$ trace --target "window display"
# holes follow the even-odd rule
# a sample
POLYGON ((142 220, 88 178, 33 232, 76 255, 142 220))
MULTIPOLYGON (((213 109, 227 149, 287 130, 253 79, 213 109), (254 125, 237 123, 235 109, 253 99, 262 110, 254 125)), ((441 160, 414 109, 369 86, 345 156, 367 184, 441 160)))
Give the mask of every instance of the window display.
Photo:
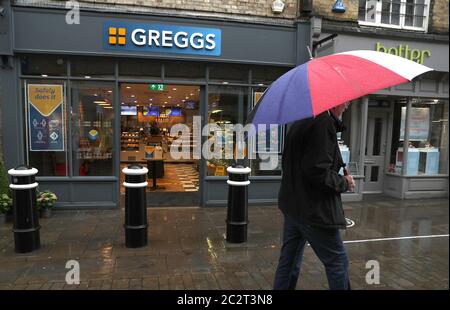
MULTIPOLYGON (((411 107, 409 127, 408 162, 405 172, 406 175, 431 175, 444 174, 448 173, 447 169, 448 147, 448 111, 448 101, 435 99, 414 99, 411 107)), ((403 148, 405 129, 406 105, 403 101, 403 103, 397 103, 394 112, 394 124, 391 157, 391 163, 388 172, 402 174, 403 160, 403 148)))
POLYGON ((212 130, 208 138, 209 142, 213 147, 212 152, 219 149, 219 153, 216 158, 207 159, 207 175, 212 176, 227 176, 226 168, 234 163, 234 159, 226 158, 226 150, 230 150, 233 154, 236 148, 234 131, 227 125, 242 124, 244 120, 243 112, 246 107, 247 96, 244 88, 238 87, 216 86, 218 87, 211 87, 208 102, 208 123, 215 126, 220 130, 212 130))
POLYGON ((74 166, 73 175, 78 176, 110 176, 114 174, 113 169, 113 129, 114 113, 112 89, 112 85, 104 84, 93 82, 79 82, 72 84, 72 134, 73 156, 74 166))

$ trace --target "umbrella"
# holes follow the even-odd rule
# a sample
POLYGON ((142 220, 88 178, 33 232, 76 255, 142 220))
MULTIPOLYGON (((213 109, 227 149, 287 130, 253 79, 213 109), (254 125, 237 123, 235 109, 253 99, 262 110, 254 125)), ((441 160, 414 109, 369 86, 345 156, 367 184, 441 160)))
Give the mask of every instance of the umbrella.
POLYGON ((433 69, 427 67, 407 59, 387 53, 365 50, 359 50, 330 55, 313 59, 289 71, 276 80, 266 91, 247 119, 247 123, 252 123, 256 126, 264 124, 269 128, 269 124, 286 124, 298 120, 316 116, 325 111, 344 103, 385 88, 408 82, 419 75, 433 69))

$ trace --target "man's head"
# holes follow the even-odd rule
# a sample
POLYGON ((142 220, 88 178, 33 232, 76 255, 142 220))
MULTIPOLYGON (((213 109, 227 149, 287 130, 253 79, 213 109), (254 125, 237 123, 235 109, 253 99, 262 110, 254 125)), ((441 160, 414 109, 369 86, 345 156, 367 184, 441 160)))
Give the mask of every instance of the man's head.
POLYGON ((332 108, 330 110, 338 119, 342 119, 342 115, 345 110, 347 109, 350 104, 350 102, 347 102, 332 108))

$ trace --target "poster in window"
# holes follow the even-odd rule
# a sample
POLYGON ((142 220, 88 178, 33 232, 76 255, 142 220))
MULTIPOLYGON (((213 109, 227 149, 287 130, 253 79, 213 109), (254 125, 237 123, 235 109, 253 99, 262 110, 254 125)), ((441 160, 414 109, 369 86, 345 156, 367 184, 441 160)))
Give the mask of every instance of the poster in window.
MULTIPOLYGON (((409 141, 426 141, 428 140, 430 124, 430 112, 428 107, 421 108, 417 108, 413 107, 410 112, 411 114, 409 126, 409 141)), ((405 127, 406 111, 406 107, 402 107, 401 114, 400 139, 401 141, 404 140, 405 127)))
POLYGON ((64 135, 65 131, 64 116, 64 104, 63 85, 53 84, 27 84, 27 91, 28 120, 30 151, 64 151, 64 135))

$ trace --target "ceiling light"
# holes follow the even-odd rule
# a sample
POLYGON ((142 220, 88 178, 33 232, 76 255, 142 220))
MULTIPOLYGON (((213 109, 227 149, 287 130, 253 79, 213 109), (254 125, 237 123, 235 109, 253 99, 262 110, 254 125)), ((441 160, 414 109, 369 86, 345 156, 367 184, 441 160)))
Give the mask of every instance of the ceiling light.
POLYGON ((219 109, 218 110, 214 110, 210 113, 212 114, 221 112, 223 111, 219 109))
POLYGON ((90 76, 85 76, 86 79, 90 79, 92 77, 90 76))
POLYGON ((134 98, 136 96, 132 94, 131 97, 134 98))
POLYGON ((110 106, 105 106, 103 108, 107 109, 111 109, 114 107, 110 106))
POLYGON ((126 86, 127 90, 128 89, 132 88, 130 86, 126 86))
POLYGON ((169 96, 168 95, 168 99, 171 99, 173 97, 169 96))
POLYGON ((193 96, 195 94, 191 93, 190 96, 193 96))
POLYGON ((174 91, 175 91, 178 89, 176 88, 171 89, 174 91))
POLYGON ((48 75, 46 74, 41 74, 42 77, 48 77, 48 75))
POLYGON ((103 100, 97 100, 95 101, 94 102, 94 103, 101 104, 106 104, 107 102, 103 100))
POLYGON ((185 102, 187 100, 183 99, 182 102, 185 102))
POLYGON ((108 93, 112 93, 112 90, 108 90, 108 93))
POLYGON ((222 84, 226 84, 225 85, 230 83, 226 81, 223 81, 222 84))

